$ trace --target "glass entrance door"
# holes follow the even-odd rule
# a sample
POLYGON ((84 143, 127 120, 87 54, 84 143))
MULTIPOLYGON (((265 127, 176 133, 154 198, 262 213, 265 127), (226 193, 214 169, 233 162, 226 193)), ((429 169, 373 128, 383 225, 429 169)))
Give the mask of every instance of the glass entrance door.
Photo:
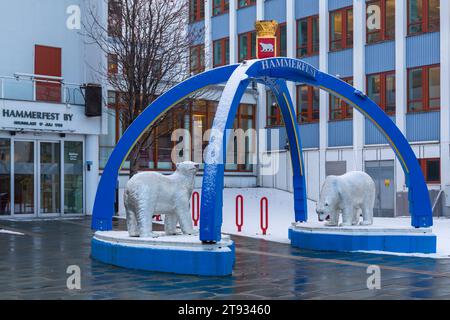
POLYGON ((83 143, 80 141, 65 141, 64 144, 64 214, 83 214, 83 143))
POLYGON ((14 184, 14 215, 30 215, 35 214, 35 162, 34 141, 20 141, 18 140, 14 142, 14 176, 13 180, 14 184))
POLYGON ((40 206, 39 215, 61 214, 61 151, 60 142, 39 142, 39 174, 40 186, 39 190, 40 196, 40 206))
POLYGON ((11 143, 10 139, 0 138, 0 216, 9 215, 11 214, 11 159, 11 143))
POLYGON ((28 139, 11 137, 13 138, 0 138, 0 218, 5 216, 26 217, 38 216, 43 217, 69 215, 84 215, 84 146, 82 141, 28 139))

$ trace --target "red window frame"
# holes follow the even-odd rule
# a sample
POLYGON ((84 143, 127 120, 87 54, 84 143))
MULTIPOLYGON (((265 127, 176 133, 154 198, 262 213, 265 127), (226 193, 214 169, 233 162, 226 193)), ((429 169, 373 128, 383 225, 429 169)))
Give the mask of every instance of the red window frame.
POLYGON ((284 125, 283 120, 279 106, 277 100, 276 102, 275 94, 274 96, 271 90, 266 90, 266 127, 273 127, 282 126, 284 125), (275 106, 275 113, 274 115, 270 115, 269 110, 269 95, 272 94, 273 96, 273 99, 276 105, 275 106))
POLYGON ((297 50, 296 54, 298 58, 310 56, 319 54, 319 37, 317 40, 316 46, 317 50, 315 50, 315 46, 313 40, 313 24, 316 19, 319 28, 319 18, 318 14, 313 16, 305 17, 306 18, 298 19, 296 22, 296 31, 297 35, 296 40, 296 50, 297 50), (305 55, 301 55, 301 51, 300 50, 306 46, 300 46, 298 33, 299 31, 299 23, 307 19, 307 40, 306 49, 307 53, 305 55))
POLYGON ((430 98, 429 85, 429 70, 438 66, 440 72, 440 64, 435 64, 431 65, 410 68, 407 71, 407 113, 425 112, 437 110, 440 110, 440 102, 438 107, 430 107, 429 102, 431 100, 440 100, 440 96, 437 98, 430 98), (421 68, 422 76, 422 99, 418 99, 412 100, 410 98, 410 74, 413 70, 417 70, 421 68), (410 105, 415 102, 422 102, 422 110, 411 110, 410 105))
POLYGON ((245 0, 245 4, 241 4, 241 0, 237 0, 238 8, 239 9, 251 6, 256 5, 256 0, 245 0))
MULTIPOLYGON (((277 43, 276 54, 278 56, 287 56, 287 34, 286 35, 286 52, 282 53, 281 50, 281 29, 284 27, 288 28, 286 23, 281 23, 280 25, 279 23, 276 33, 276 39, 277 43)), ((286 33, 287 33, 287 29, 286 28, 286 33)))
MULTIPOLYGON (((371 5, 377 2, 380 2, 381 20, 380 22, 381 28, 376 30, 369 30, 366 23, 366 43, 369 44, 377 43, 385 41, 387 41, 395 39, 395 19, 394 22, 394 29, 392 34, 391 35, 386 31, 388 31, 386 26, 387 16, 387 6, 386 2, 389 0, 371 0, 366 3, 366 8, 371 5), (373 41, 369 41, 369 36, 372 34, 378 34, 376 33, 380 33, 380 39, 378 40, 373 41)), ((366 11, 366 22, 368 20, 367 9, 366 11)))
POLYGON ((407 5, 407 31, 408 35, 416 35, 424 33, 433 32, 438 32, 440 29, 440 19, 432 20, 429 16, 429 1, 431 0, 408 0, 407 5), (422 1, 422 19, 420 22, 412 23, 410 20, 410 2, 413 1, 422 1), (421 31, 417 32, 411 32, 411 26, 415 26, 413 25, 421 25, 421 31), (437 27, 433 29, 430 25, 430 22, 434 22, 432 21, 436 22, 437 27))
POLYGON ((348 12, 351 11, 353 16, 353 6, 348 6, 350 7, 341 8, 337 10, 331 11, 329 14, 329 33, 330 37, 329 42, 330 52, 338 51, 350 48, 353 48, 353 30, 350 32, 348 28, 349 23, 348 22, 348 12), (331 34, 332 30, 332 18, 333 14, 340 12, 342 16, 342 27, 343 33, 341 39, 336 40, 332 40, 331 34), (337 48, 333 48, 333 43, 340 43, 340 46, 337 48), (351 39, 351 44, 348 44, 348 39, 351 39))
POLYGON ((229 61, 227 61, 226 47, 226 43, 228 40, 228 49, 229 47, 229 37, 225 37, 227 38, 224 38, 213 41, 213 66, 216 67, 225 65, 229 64, 229 61), (215 44, 219 42, 222 49, 222 53, 221 61, 219 64, 215 63, 215 52, 216 48, 215 44))
POLYGON ((190 53, 189 57, 190 57, 189 61, 190 67, 190 72, 195 74, 204 71, 205 66, 204 62, 204 58, 203 60, 202 57, 201 51, 202 53, 204 49, 204 45, 198 45, 194 46, 191 46, 190 49, 190 53), (198 54, 197 55, 197 67, 195 70, 192 66, 191 61, 192 63, 192 59, 193 51, 196 50, 198 54))
POLYGON ((318 122, 319 120, 320 109, 319 107, 316 111, 313 107, 314 101, 314 90, 320 90, 317 88, 312 86, 306 85, 299 85, 296 87, 297 93, 297 122, 301 124, 302 123, 311 123, 318 122), (304 86, 308 87, 307 98, 307 104, 308 104, 306 113, 301 111, 300 106, 300 89, 304 86), (315 114, 317 114, 317 117, 314 117, 315 114))
POLYGON ((372 76, 380 76, 380 102, 378 105, 381 109, 385 111, 388 115, 395 115, 395 103, 394 106, 394 110, 392 111, 386 112, 387 106, 387 82, 386 80, 387 76, 394 75, 395 77, 395 71, 390 71, 386 72, 378 73, 367 74, 366 77, 366 87, 368 92, 369 84, 369 77, 372 76))
MULTIPOLYGON (((353 117, 353 113, 352 106, 340 98, 332 95, 330 95, 329 104, 329 121, 338 121, 352 119, 353 117), (332 119, 332 115, 333 111, 332 109, 332 105, 334 98, 337 103, 339 103, 339 109, 335 109, 334 113, 336 110, 341 111, 341 115, 332 119)), ((342 78, 341 80, 350 84, 354 83, 353 82, 353 77, 345 77, 347 78, 342 78)))
POLYGON ((204 11, 205 13, 204 6, 204 0, 189 0, 189 22, 191 23, 203 20, 204 18, 204 11), (195 4, 194 8, 196 9, 193 12, 193 3, 195 4))
POLYGON ((419 160, 419 163, 422 170, 426 183, 435 184, 440 184, 441 182, 441 176, 440 163, 441 159, 439 158, 422 158, 417 160, 419 160), (434 162, 437 161, 439 165, 439 180, 428 180, 430 179, 428 175, 428 168, 429 162, 434 162))
POLYGON ((256 31, 250 31, 244 33, 238 34, 238 58, 239 62, 246 60, 256 59, 256 51, 256 47, 252 45, 252 35, 254 34, 256 38, 256 31), (241 40, 240 42, 241 37, 247 35, 247 48, 248 48, 246 56, 242 58, 240 57, 241 47, 241 40), (253 57, 252 52, 252 48, 254 49, 255 54, 253 57))
MULTIPOLYGON (((212 16, 217 16, 228 12, 229 10, 229 1, 227 0, 220 0, 220 1, 219 5, 215 5, 215 1, 213 0, 212 1, 212 16)), ((236 0, 231 0, 234 1, 236 0)))

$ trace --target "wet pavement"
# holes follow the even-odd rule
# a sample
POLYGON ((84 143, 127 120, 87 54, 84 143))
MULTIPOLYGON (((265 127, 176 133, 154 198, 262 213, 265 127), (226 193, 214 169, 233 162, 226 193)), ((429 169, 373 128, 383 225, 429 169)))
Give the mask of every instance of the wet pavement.
MULTIPOLYGON (((199 277, 130 270, 104 264, 90 259, 90 242, 92 235, 90 228, 90 217, 80 219, 16 221, 0 220, 0 228, 20 232, 25 235, 17 235, 0 233, 0 299, 390 299, 450 299, 450 259, 429 259, 358 253, 317 252, 292 248, 288 245, 236 236, 231 236, 236 244, 236 263, 232 277, 199 277), (371 290, 367 289, 367 269, 368 265, 378 265, 381 270, 381 290, 371 290), (81 290, 67 290, 66 280, 70 276, 66 271, 69 265, 78 265, 81 269, 81 290)), ((114 229, 125 229, 124 221, 114 221, 114 229)))

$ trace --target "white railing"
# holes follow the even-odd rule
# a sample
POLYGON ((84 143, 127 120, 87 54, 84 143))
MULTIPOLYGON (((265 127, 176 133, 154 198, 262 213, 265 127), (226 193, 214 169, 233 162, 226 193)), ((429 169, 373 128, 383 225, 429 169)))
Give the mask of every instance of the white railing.
POLYGON ((65 82, 63 78, 59 77, 22 73, 15 73, 14 76, 0 76, 0 99, 20 100, 29 101, 42 101, 78 105, 84 105, 85 103, 84 95, 80 86, 80 84, 65 82))

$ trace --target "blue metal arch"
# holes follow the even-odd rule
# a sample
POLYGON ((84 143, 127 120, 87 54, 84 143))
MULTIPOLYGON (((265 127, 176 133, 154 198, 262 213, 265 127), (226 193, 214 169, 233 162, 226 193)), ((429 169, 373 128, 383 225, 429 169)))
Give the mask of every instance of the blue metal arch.
POLYGON ((192 77, 177 85, 162 95, 157 99, 140 114, 126 130, 111 154, 103 171, 97 190, 93 211, 92 223, 91 225, 94 230, 112 230, 112 218, 114 214, 115 191, 119 172, 130 151, 145 131, 165 112, 192 93, 201 89, 207 86, 226 82, 238 65, 236 64, 210 70, 192 77))
MULTIPOLYGON (((206 151, 205 168, 203 178, 200 223, 200 241, 219 241, 221 236, 223 197, 224 174, 226 155, 226 148, 239 104, 245 91, 249 84, 249 78, 244 73, 254 61, 238 67, 233 73, 225 87, 218 105, 210 136, 210 142, 206 151)), ((307 221, 307 213, 306 188, 299 130, 291 98, 284 80, 268 79, 257 79, 268 86, 273 92, 281 110, 291 149, 291 157, 293 172, 294 201, 295 221, 307 221)))
MULTIPOLYGON (((302 172, 301 148, 296 121, 290 131, 291 123, 288 113, 293 109, 284 81, 269 80, 273 78, 304 83, 321 88, 344 99, 371 120, 386 137, 397 156, 405 172, 409 189, 409 206, 413 227, 428 227, 432 225, 431 206, 425 181, 417 160, 409 144, 401 132, 383 111, 365 95, 339 79, 319 71, 310 65, 298 59, 282 58, 272 58, 248 62, 245 72, 240 74, 233 85, 235 93, 230 104, 229 113, 236 114, 237 103, 251 79, 264 83, 274 91, 283 113, 290 139, 297 133, 295 144, 290 141, 290 146, 297 145, 299 150, 298 162, 300 166, 293 172, 302 172)), ((239 65, 233 65, 211 70, 184 81, 161 96, 144 111, 130 126, 124 134, 111 155, 101 178, 95 199, 92 228, 98 230, 112 230, 114 194, 118 173, 129 152, 141 135, 158 117, 179 101, 193 92, 206 86, 226 82, 232 75, 239 65)), ((212 130, 203 179, 203 188, 200 239, 204 241, 216 241, 220 239, 224 163, 210 160, 212 154, 216 160, 218 151, 224 157, 225 152, 223 131, 217 136, 212 130), (218 138, 222 143, 213 142, 218 138)), ((306 208, 306 203, 302 204, 300 200, 306 198, 296 191, 296 221, 306 221, 306 210, 303 216, 300 208, 306 208)), ((227 121, 222 125, 222 129, 231 128, 230 117, 222 113, 221 118, 226 117, 227 121)), ((303 173, 300 179, 294 178, 294 186, 304 186, 303 173)))
MULTIPOLYGON (((205 165, 205 173, 203 177, 200 230, 200 240, 209 242, 219 241, 221 236, 222 212, 223 201, 222 196, 223 189, 224 157, 220 159, 218 155, 225 152, 227 139, 223 135, 224 130, 231 128, 236 112, 237 107, 245 89, 251 79, 264 83, 273 89, 281 109, 289 113, 289 106, 283 105, 286 88, 282 87, 284 83, 277 81, 275 87, 272 79, 280 79, 308 84, 325 90, 344 99, 373 122, 384 135, 399 159, 405 174, 409 190, 409 210, 412 218, 411 223, 413 227, 428 227, 432 225, 432 212, 427 187, 421 170, 417 160, 408 142, 401 132, 387 115, 372 101, 363 93, 346 83, 328 74, 323 73, 299 59, 283 58, 270 58, 270 59, 247 61, 236 69, 227 84, 218 107, 219 118, 216 123, 217 115, 214 121, 212 131, 220 134, 210 136, 210 144, 216 144, 213 149, 208 150, 205 165), (223 116, 227 116, 225 125, 223 120, 223 116), (218 144, 213 141, 222 141, 222 144, 218 144)), ((292 147, 292 140, 296 138, 295 144, 300 145, 299 137, 294 135, 295 131, 291 130, 291 134, 287 133, 292 147)), ((283 113, 287 129, 291 126, 289 116, 283 113)), ((296 213, 296 221, 303 221, 300 214, 296 213)), ((294 186, 300 181, 294 177, 294 186)), ((296 123, 294 127, 298 129, 296 123)))

